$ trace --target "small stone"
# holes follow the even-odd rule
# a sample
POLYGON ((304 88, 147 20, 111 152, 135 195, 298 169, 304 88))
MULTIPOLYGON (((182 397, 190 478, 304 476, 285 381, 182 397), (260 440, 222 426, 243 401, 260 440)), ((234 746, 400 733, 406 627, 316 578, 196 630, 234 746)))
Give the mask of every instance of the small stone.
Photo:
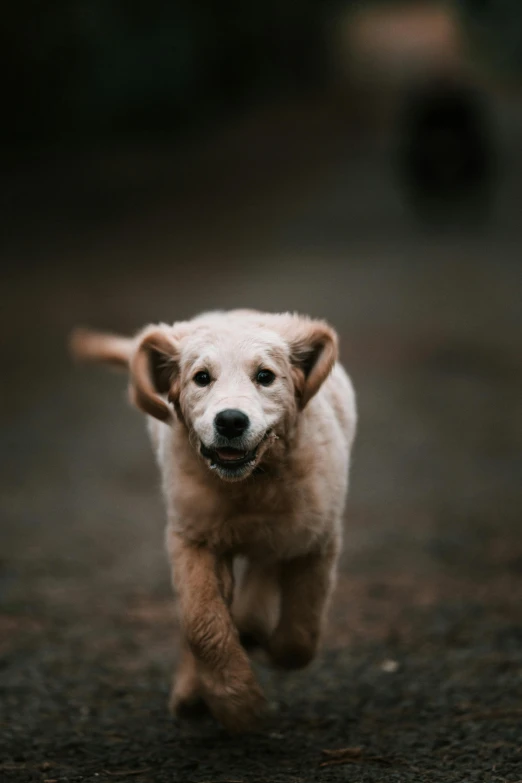
POLYGON ((380 667, 383 672, 390 673, 394 673, 398 671, 399 665, 398 661, 390 659, 387 659, 382 662, 380 667))

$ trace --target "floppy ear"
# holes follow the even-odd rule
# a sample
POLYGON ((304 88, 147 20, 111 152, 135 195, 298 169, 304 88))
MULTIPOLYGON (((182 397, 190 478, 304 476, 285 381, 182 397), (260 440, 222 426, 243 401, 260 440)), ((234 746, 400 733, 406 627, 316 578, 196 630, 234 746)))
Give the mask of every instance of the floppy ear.
POLYGON ((171 328, 164 326, 153 326, 147 328, 138 338, 138 342, 130 361, 130 394, 132 402, 144 412, 168 424, 172 421, 172 411, 160 395, 167 396, 172 400, 176 397, 179 349, 171 328))
POLYGON ((294 380, 301 409, 303 409, 317 392, 333 368, 338 356, 338 342, 336 332, 323 321, 313 320, 295 316, 288 337, 290 348, 290 356, 294 371, 294 380))

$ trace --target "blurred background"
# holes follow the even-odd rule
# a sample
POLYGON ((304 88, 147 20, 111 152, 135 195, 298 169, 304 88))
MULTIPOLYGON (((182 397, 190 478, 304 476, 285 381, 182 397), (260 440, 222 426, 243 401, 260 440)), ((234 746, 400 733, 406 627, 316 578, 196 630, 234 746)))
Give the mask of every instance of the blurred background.
POLYGON ((0 24, 2 89, 0 139, 1 366, 0 685, 0 778, 17 780, 99 775, 108 771, 154 769, 155 782, 171 771, 251 774, 288 781, 320 761, 323 748, 353 744, 390 763, 368 765, 367 780, 388 780, 395 753, 406 753, 436 780, 460 780, 474 769, 483 781, 495 765, 499 781, 519 780, 522 701, 521 385, 522 3, 514 1, 411 2, 324 0, 179 1, 57 0, 52 5, 23 0, 5 3, 0 24), (346 547, 322 662, 304 679, 266 680, 283 706, 277 735, 210 754, 208 742, 174 731, 164 710, 170 670, 177 649, 158 480, 141 419, 126 403, 124 376, 71 366, 66 347, 68 332, 77 324, 130 333, 150 321, 185 319, 205 309, 237 307, 300 311, 329 319, 341 335, 342 357, 358 392, 360 420, 346 520, 346 547))

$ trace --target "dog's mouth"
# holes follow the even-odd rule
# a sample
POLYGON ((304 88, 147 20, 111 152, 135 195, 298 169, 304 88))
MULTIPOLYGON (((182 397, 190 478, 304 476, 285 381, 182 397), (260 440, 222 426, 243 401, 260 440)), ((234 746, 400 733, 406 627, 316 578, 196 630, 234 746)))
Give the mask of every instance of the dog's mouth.
POLYGON ((222 447, 214 449, 208 448, 202 444, 200 449, 202 456, 211 461, 211 466, 216 466, 228 468, 240 467, 254 461, 256 457, 258 447, 250 451, 228 447, 222 447))
POLYGON ((210 448, 201 443, 200 448, 200 453, 210 464, 210 468, 218 471, 225 476, 231 478, 243 476, 258 463, 260 458, 272 440, 276 437, 271 431, 267 431, 263 437, 255 447, 249 450, 228 446, 222 446, 210 448))

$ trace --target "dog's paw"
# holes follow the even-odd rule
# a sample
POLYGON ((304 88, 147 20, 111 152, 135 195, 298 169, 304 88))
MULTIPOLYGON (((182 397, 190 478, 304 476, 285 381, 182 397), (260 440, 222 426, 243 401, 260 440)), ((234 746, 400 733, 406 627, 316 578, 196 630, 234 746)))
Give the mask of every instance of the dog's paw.
POLYGON ((202 696, 198 694, 187 695, 179 694, 174 690, 171 694, 169 701, 169 710, 174 717, 181 719, 197 719, 205 716, 209 714, 208 706, 202 696))
POLYGON ((201 717, 208 713, 208 707, 202 695, 199 681, 193 673, 187 674, 181 673, 174 681, 171 691, 169 701, 169 710, 173 716, 182 719, 192 719, 201 717))
POLYGON ((251 633, 247 632, 241 632, 239 635, 240 642, 242 646, 246 651, 250 653, 255 651, 263 647, 264 641, 263 642, 255 635, 251 633))
POLYGON ((318 643, 318 639, 316 635, 308 634, 302 634, 294 636, 281 632, 276 631, 267 646, 267 652, 270 663, 276 668, 288 670, 302 669, 309 665, 317 655, 318 643))
POLYGON ((231 733, 240 733, 252 731, 260 727, 267 712, 267 701, 253 676, 245 680, 225 675, 219 679, 205 682, 205 698, 210 709, 215 718, 231 733))

